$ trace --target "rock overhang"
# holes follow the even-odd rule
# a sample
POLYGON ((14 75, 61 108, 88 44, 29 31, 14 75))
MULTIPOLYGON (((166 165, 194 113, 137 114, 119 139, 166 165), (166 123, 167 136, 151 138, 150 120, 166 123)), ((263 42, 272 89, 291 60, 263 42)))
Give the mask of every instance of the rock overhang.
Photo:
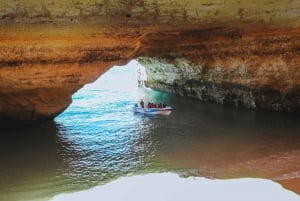
MULTIPOLYGON (((282 111, 299 111, 299 91, 300 63, 299 58, 300 8, 297 1, 237 1, 229 0, 221 1, 199 0, 181 1, 132 0, 128 1, 118 0, 114 1, 98 0, 92 2, 67 0, 29 1, 15 2, 0 1, 0 22, 1 51, 0 60, 0 108, 1 126, 7 125, 6 118, 13 122, 38 122, 51 119, 64 110, 71 102, 71 95, 85 84, 93 81, 114 65, 126 64, 131 59, 139 57, 143 58, 147 57, 173 65, 175 60, 187 61, 192 71, 201 66, 200 77, 184 74, 180 74, 187 79, 180 83, 189 82, 189 86, 182 86, 181 93, 200 96, 213 101, 249 107, 282 111), (201 79, 209 88, 218 87, 222 90, 209 90, 210 98, 194 88, 202 89, 204 85, 192 85, 199 82, 195 79, 201 79), (256 92, 255 107, 252 99, 256 92), (245 92, 241 89, 252 89, 245 92), (235 98, 238 93, 241 99, 235 98), (245 101, 239 102, 244 97, 245 101)), ((154 84, 156 74, 152 74, 154 84)))

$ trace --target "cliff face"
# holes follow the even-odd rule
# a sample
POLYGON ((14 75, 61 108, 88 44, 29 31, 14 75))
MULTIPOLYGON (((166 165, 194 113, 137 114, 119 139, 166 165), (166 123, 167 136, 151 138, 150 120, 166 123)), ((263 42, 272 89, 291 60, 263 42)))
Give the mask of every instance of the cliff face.
POLYGON ((129 30, 123 36, 120 32, 113 34, 101 32, 96 34, 86 35, 81 31, 82 27, 74 27, 70 30, 64 26, 60 28, 48 26, 33 25, 29 28, 23 25, 15 26, 4 26, 9 32, 16 31, 13 35, 6 35, 4 28, 2 30, 0 50, 0 126, 5 127, 16 126, 20 124, 33 124, 41 121, 50 120, 63 111, 71 102, 71 95, 85 84, 93 81, 114 65, 121 65, 130 60, 136 51, 137 43, 137 34, 133 33, 129 30), (57 32, 51 33, 52 29, 57 32))
MULTIPOLYGON (((154 52, 155 57, 142 57, 137 60, 146 67, 148 78, 146 84, 148 87, 197 98, 201 100, 233 105, 238 107, 255 108, 277 111, 299 111, 300 107, 300 59, 299 55, 300 39, 299 30, 253 30, 246 28, 213 27, 215 28, 202 29, 180 32, 176 32, 161 34, 151 34, 144 42, 143 47, 152 46, 155 42, 159 48, 160 53, 154 52), (176 41, 176 48, 172 45, 168 41, 176 41)), ((147 53, 149 49, 145 48, 147 53)))
POLYGON ((164 24, 177 24, 214 23, 238 21, 248 21, 263 22, 275 25, 280 25, 299 26, 300 22, 299 15, 299 2, 296 0, 284 0, 280 1, 264 0, 259 1, 247 0, 175 0, 171 1, 165 0, 97 0, 90 1, 82 0, 34 0, 10 1, 0 0, 0 22, 5 23, 42 23, 47 24, 68 23, 83 23, 90 22, 100 24, 112 25, 127 24, 143 25, 164 24))
POLYGON ((11 125, 33 123, 51 119, 64 110, 71 102, 71 95, 85 84, 93 81, 114 65, 121 65, 136 57, 147 67, 150 79, 147 83, 152 87, 198 98, 204 100, 250 108, 259 108, 282 111, 299 111, 299 63, 300 9, 298 1, 293 0, 273 1, 246 1, 224 0, 220 1, 202 0, 169 1, 143 0, 116 0, 112 1, 102 0, 89 1, 57 0, 38 0, 8 1, 0 0, 0 127, 11 125))

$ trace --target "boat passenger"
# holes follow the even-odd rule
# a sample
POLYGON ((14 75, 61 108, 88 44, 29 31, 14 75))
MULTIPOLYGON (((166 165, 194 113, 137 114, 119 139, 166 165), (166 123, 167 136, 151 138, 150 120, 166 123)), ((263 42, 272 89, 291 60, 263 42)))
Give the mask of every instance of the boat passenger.
POLYGON ((140 102, 140 105, 143 109, 144 107, 144 101, 142 99, 140 102))

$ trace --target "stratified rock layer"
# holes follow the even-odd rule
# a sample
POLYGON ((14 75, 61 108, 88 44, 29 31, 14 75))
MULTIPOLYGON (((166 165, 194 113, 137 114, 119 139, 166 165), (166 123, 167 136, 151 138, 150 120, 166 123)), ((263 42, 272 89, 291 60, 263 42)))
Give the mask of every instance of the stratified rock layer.
POLYGON ((0 0, 0 127, 22 124, 34 123, 51 119, 64 110, 71 102, 71 95, 85 84, 93 81, 114 65, 124 64, 136 57, 147 66, 150 79, 147 84, 152 87, 223 104, 232 104, 240 107, 257 108, 280 111, 299 111, 299 43, 300 9, 298 1, 291 0, 275 1, 246 1, 224 0, 220 1, 204 0, 163 1, 151 0, 97 0, 93 1, 53 0, 38 0, 8 1, 0 0))
MULTIPOLYGON (((10 31, 14 30, 17 32, 11 35, 6 35, 2 28, 2 33, 0 47, 0 127, 7 127, 30 124, 52 119, 67 108, 71 102, 71 95, 85 84, 93 81, 114 65, 123 65, 132 58, 138 46, 137 34, 129 31, 125 33, 120 32, 113 34, 100 31, 99 33, 91 34, 85 34, 83 30, 87 30, 80 26, 73 27, 69 30, 70 27, 56 27, 35 25, 29 28, 25 26, 20 25, 18 26, 5 26, 6 30, 10 31), (33 30, 37 32, 30 32, 33 30)), ((93 29, 96 33, 98 29, 93 29)))
POLYGON ((299 55, 300 39, 300 34, 299 30, 257 30, 253 31, 247 28, 233 28, 220 26, 206 29, 189 30, 180 32, 170 32, 151 34, 143 40, 143 46, 145 54, 149 54, 153 57, 142 57, 137 60, 146 67, 148 77, 147 86, 153 88, 179 94, 185 96, 194 97, 201 100, 233 105, 238 107, 255 108, 277 111, 300 111, 300 59, 299 55), (159 46, 158 52, 152 50, 153 43, 159 46), (172 44, 172 41, 176 41, 176 45, 172 44))

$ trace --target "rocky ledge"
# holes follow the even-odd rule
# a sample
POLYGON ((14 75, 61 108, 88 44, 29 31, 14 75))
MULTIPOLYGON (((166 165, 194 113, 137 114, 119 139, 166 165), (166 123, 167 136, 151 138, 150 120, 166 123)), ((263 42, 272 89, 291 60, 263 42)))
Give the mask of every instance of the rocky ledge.
POLYGON ((0 127, 16 126, 20 124, 32 124, 52 119, 66 108, 72 102, 71 95, 85 84, 95 80, 113 66, 125 64, 136 57, 146 67, 149 79, 146 84, 151 87, 222 104, 229 104, 241 107, 283 111, 299 111, 300 99, 300 37, 300 9, 298 1, 289 0, 277 1, 230 1, 193 0, 177 1, 135 0, 126 1, 120 0, 108 1, 104 0, 86 1, 61 0, 25 1, 0 1, 0 127))
POLYGON ((9 127, 13 126, 33 124, 52 119, 66 109, 72 101, 71 96, 86 83, 92 82, 114 65, 122 65, 131 60, 138 46, 137 34, 128 30, 124 33, 120 32, 112 34, 106 30, 93 29, 97 34, 90 34, 91 30, 84 26, 78 25, 71 27, 67 26, 31 25, 28 27, 23 25, 13 26, 4 25, 5 29, 1 29, 0 58, 0 127, 9 127), (6 34, 5 31, 9 31, 10 35, 6 34), (83 32, 88 31, 89 35, 83 32))
MULTIPOLYGON (((245 28, 219 27, 210 28, 179 32, 152 34, 144 41, 146 47, 155 44, 159 47, 159 52, 150 53, 151 57, 141 57, 137 60, 145 66, 148 78, 146 85, 152 88, 178 94, 184 96, 197 98, 203 101, 208 101, 245 108, 294 112, 300 110, 300 62, 299 51, 300 43, 299 30, 253 30, 245 28), (172 44, 172 41, 176 41, 176 45, 172 44)), ((150 51, 144 47, 146 54, 150 51)))

